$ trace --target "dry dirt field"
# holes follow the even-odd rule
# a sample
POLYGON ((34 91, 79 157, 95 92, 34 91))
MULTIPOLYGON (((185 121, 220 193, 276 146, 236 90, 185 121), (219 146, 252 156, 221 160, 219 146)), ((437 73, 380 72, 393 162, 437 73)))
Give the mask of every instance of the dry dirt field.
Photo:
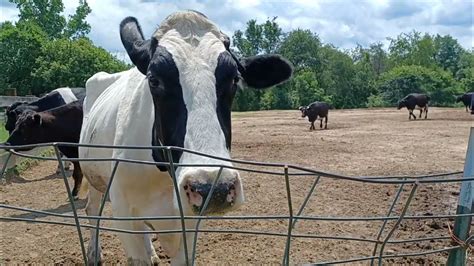
MULTIPOLYGON (((466 113, 463 109, 431 108, 428 120, 408 121, 407 110, 398 111, 393 109, 355 110, 331 110, 327 130, 309 131, 309 122, 301 117, 298 111, 269 111, 238 113, 233 114, 233 158, 246 160, 289 163, 323 171, 353 176, 384 175, 412 175, 462 171, 466 152, 469 128, 474 126, 474 117, 466 113)), ((20 222, 4 222, 0 223, 0 264, 51 263, 69 264, 81 262, 81 254, 76 228, 20 222)), ((350 181, 322 178, 304 212, 307 216, 385 216, 397 190, 397 185, 377 185, 350 181)), ((285 237, 219 233, 202 233, 199 238, 197 264, 280 264, 285 247, 285 237)), ((20 175, 12 178, 0 186, 0 203, 62 213, 71 213, 63 181, 55 172, 56 162, 43 162, 20 175)), ((242 172, 247 205, 230 215, 288 215, 288 210, 284 177, 242 172)), ((293 239, 291 246, 291 263, 301 264, 370 256, 374 245, 364 242, 318 239, 299 239, 293 239)), ((421 184, 406 215, 455 214, 460 184, 421 184)), ((366 239, 375 239, 382 222, 346 222, 298 221, 293 233, 323 236, 348 236, 366 239)), ((447 220, 404 220, 391 238, 400 239, 448 235, 447 220)), ((207 223, 205 227, 215 229, 236 229, 286 233, 288 220, 252 220, 248 221, 219 221, 207 223)), ((449 247, 451 241, 437 240, 417 243, 391 244, 385 247, 386 254, 417 252, 449 247)), ((105 262, 109 264, 125 262, 124 254, 117 237, 112 233, 102 231, 101 236, 105 262)), ((296 210, 300 206, 315 177, 290 177, 293 205, 296 210)), ((442 264, 446 261, 447 253, 385 260, 390 263, 442 264)), ((0 216, 54 220, 48 217, 0 208, 0 216)), ((395 215, 399 214, 411 188, 406 186, 399 202, 395 207, 395 215)), ((85 199, 77 201, 80 213, 84 214, 85 199)), ((105 211, 106 216, 111 214, 109 203, 105 211)), ((83 230, 86 240, 90 239, 88 231, 83 230)), ((389 230, 395 224, 391 221, 387 226, 389 230)), ((159 251, 159 242, 155 240, 154 245, 159 251)), ((163 262, 167 261, 166 257, 160 252, 163 262)), ((61 221, 71 221, 64 219, 54 219, 61 221)), ((112 226, 107 221, 104 226, 112 226)))

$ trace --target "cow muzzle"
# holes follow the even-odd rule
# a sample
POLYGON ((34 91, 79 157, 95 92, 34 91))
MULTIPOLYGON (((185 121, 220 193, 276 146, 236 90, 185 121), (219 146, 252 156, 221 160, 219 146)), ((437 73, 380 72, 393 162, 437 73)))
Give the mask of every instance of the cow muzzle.
POLYGON ((193 213, 197 215, 201 213, 204 207, 203 214, 211 214, 224 213, 237 208, 243 204, 244 198, 242 186, 239 174, 237 171, 230 169, 222 169, 219 178, 216 183, 215 181, 219 172, 219 168, 209 168, 207 169, 194 169, 186 172, 180 186, 180 190, 182 201, 185 201, 193 213), (204 204, 209 196, 209 200, 207 206, 204 204))

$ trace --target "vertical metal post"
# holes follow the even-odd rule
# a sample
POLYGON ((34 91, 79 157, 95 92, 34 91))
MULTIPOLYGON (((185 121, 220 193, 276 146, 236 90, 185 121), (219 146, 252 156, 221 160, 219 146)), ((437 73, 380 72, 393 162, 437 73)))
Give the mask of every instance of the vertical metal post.
POLYGON ((289 214, 289 220, 287 236, 283 260, 282 265, 289 265, 290 263, 290 248, 292 235, 293 223, 293 215, 292 200, 291 196, 290 183, 288 171, 288 166, 285 165, 284 170, 285 177, 285 181, 287 193, 288 206, 289 214))
MULTIPOLYGON (((456 214, 471 214, 474 209, 474 181, 463 181, 461 184, 460 194, 456 214)), ((470 127, 470 134, 466 156, 464 168, 463 178, 474 178, 474 127, 470 127)), ((472 216, 464 216, 462 217, 456 217, 454 227, 454 233, 459 240, 466 241, 469 235, 470 227, 472 220, 472 216)), ((462 265, 467 265, 466 257, 467 257, 467 247, 463 247, 450 251, 447 262, 447 266, 462 265)))

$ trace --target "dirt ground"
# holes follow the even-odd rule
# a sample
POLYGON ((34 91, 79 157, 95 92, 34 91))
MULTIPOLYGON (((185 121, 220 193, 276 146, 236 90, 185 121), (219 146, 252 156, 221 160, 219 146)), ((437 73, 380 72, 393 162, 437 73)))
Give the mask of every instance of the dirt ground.
MULTIPOLYGON (((327 130, 308 131, 310 124, 296 111, 269 111, 238 113, 233 114, 233 158, 246 160, 289 163, 323 171, 353 176, 386 175, 412 175, 462 171, 466 152, 469 128, 474 126, 474 117, 466 113, 463 109, 431 108, 428 120, 408 121, 407 110, 384 109, 364 110, 331 110, 327 130)), ((81 263, 81 253, 76 229, 71 227, 4 221, 0 223, 0 264, 43 263, 81 263)), ((309 216, 385 216, 398 188, 396 185, 377 185, 322 177, 303 214, 309 216)), ((200 233, 197 255, 197 264, 281 264, 286 237, 222 233, 200 233)), ((55 172, 56 162, 43 162, 18 176, 10 178, 6 184, 0 185, 0 203, 60 213, 71 213, 63 181, 55 172)), ((288 215, 288 208, 284 177, 280 176, 241 172, 246 196, 246 206, 228 215, 288 215)), ((294 238, 291 244, 290 263, 320 262, 370 256, 374 247, 372 243, 352 241, 294 238)), ((421 184, 406 215, 455 214, 460 184, 421 184)), ((381 221, 351 222, 298 221, 293 233, 323 236, 347 236, 365 239, 375 239, 381 225, 381 221)), ((447 219, 432 220, 411 220, 403 221, 393 235, 392 239, 411 239, 419 237, 448 236, 447 219)), ((288 226, 288 220, 260 220, 238 221, 209 221, 204 228, 219 229, 234 229, 286 233, 288 226)), ((422 252, 451 246, 449 240, 435 240, 416 243, 390 244, 385 247, 385 254, 422 252)), ((105 263, 125 263, 124 253, 118 240, 114 233, 102 232, 101 237, 105 263)), ((315 177, 290 177, 291 193, 294 210, 299 208, 315 177)), ((389 259, 384 262, 401 263, 442 264, 446 262, 447 253, 422 256, 389 259)), ((14 217, 61 221, 72 220, 53 218, 0 208, 0 217, 14 217)), ((406 185, 393 215, 399 215, 412 186, 406 185)), ((80 214, 84 214, 85 199, 77 201, 80 214)), ((395 223, 389 222, 382 239, 395 223)), ((85 240, 89 239, 89 231, 83 230, 85 240)), ((109 203, 105 211, 105 215, 111 215, 109 203)), ((159 251, 159 242, 155 240, 154 245, 159 251)), ((167 261, 166 257, 160 252, 163 262, 167 261)), ((107 221, 104 226, 112 226, 107 221)))

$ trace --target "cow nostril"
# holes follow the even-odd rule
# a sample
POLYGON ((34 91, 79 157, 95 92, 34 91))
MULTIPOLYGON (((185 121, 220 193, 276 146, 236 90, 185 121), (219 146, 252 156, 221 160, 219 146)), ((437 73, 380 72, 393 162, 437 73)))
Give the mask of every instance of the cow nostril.
POLYGON ((193 187, 190 188, 191 192, 195 192, 195 188, 193 187))
POLYGON ((229 191, 235 190, 235 185, 233 184, 231 184, 229 188, 229 191))
POLYGON ((184 185, 183 189, 186 190, 188 189, 188 185, 184 185))

